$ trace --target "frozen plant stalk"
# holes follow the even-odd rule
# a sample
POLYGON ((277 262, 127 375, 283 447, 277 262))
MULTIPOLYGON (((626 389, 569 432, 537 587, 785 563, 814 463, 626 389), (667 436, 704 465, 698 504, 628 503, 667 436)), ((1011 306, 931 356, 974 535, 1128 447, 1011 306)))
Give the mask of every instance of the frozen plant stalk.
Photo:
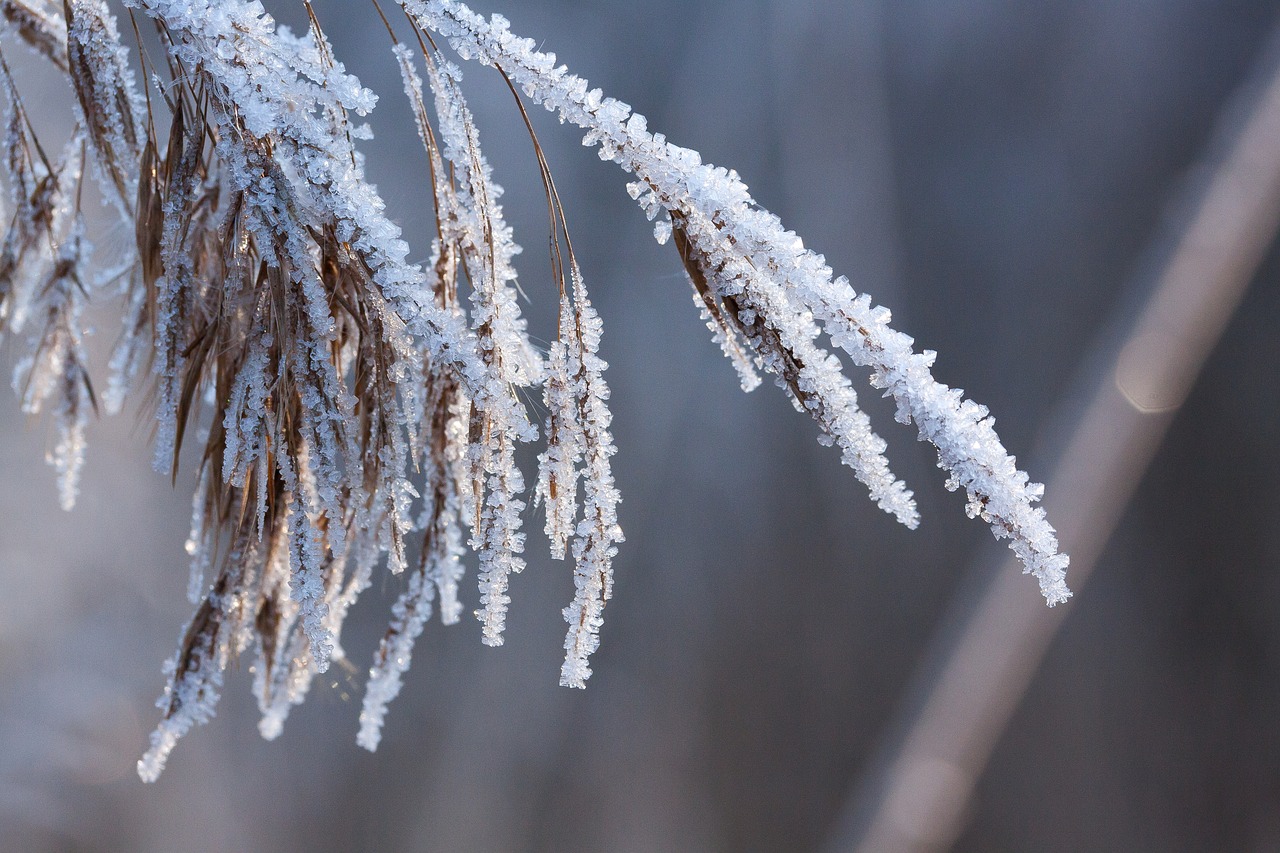
POLYGON ((60 436, 53 455, 66 505, 73 500, 88 411, 97 407, 83 357, 80 309, 85 297, 121 296, 126 314, 106 394, 109 411, 147 385, 156 411, 156 466, 175 475, 189 443, 200 440, 190 540, 192 618, 167 666, 162 718, 138 772, 154 781, 180 736, 213 716, 227 665, 250 657, 264 736, 274 738, 317 674, 341 656, 343 619, 383 560, 389 572, 408 577, 370 671, 357 741, 372 750, 435 602, 446 624, 458 621, 466 542, 477 555, 483 642, 501 645, 512 577, 524 566, 525 476, 516 463, 518 447, 539 437, 525 400, 541 384, 547 414, 533 500, 544 505, 551 556, 575 562, 561 685, 585 687, 613 581, 612 562, 622 541, 600 318, 592 307, 551 173, 519 96, 546 189, 559 308, 557 333, 546 357, 534 346, 516 298, 516 244, 456 65, 442 54, 434 33, 462 57, 497 67, 513 89, 587 131, 584 141, 635 177, 626 189, 655 223, 655 238, 677 249, 703 317, 749 391, 768 372, 866 486, 874 502, 910 528, 920 521, 911 492, 892 474, 837 349, 897 401, 899 419, 935 445, 950 489, 965 488, 969 509, 1014 549, 1052 606, 1070 597, 1053 530, 1036 504, 1041 492, 1000 445, 986 410, 931 378, 932 352, 914 352, 912 340, 752 199, 738 176, 649 131, 644 117, 598 91, 495 18, 485 20, 454 0, 399 0, 413 30, 413 50, 388 31, 423 146, 436 227, 428 264, 418 265, 365 175, 359 148, 376 96, 343 68, 308 4, 309 32, 291 34, 249 0, 123 0, 154 23, 165 50, 164 69, 143 67, 149 96, 140 91, 107 0, 0 0, 0 19, 71 82, 76 128, 57 164, 46 159, 5 65, 0 76, 7 103, 4 173, 12 215, 0 258, 0 336, 26 336, 31 348, 14 382, 27 412, 56 411, 60 436), (79 209, 85 161, 135 246, 123 263, 95 272, 79 209))

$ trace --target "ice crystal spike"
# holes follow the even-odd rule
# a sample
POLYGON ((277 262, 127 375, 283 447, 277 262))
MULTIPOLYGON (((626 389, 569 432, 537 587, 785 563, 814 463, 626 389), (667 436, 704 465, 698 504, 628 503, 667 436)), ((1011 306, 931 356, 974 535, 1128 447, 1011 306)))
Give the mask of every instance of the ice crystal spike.
POLYGON ((85 358, 85 302, 119 296, 124 317, 103 400, 111 413, 133 392, 154 409, 156 467, 175 477, 183 464, 195 468, 188 593, 195 610, 166 669, 160 721, 137 771, 154 782, 181 736, 213 717, 227 666, 251 659, 262 736, 275 737, 320 672, 345 654, 340 640, 346 614, 383 563, 404 587, 369 671, 357 742, 373 750, 432 609, 446 625, 460 620, 466 544, 475 553, 481 638, 502 644, 512 579, 524 566, 526 492, 519 447, 539 437, 527 402, 542 385, 546 429, 532 499, 543 508, 551 555, 574 563, 560 684, 585 687, 613 582, 613 560, 622 541, 600 317, 591 305, 554 181, 520 93, 583 130, 585 143, 632 174, 626 190, 684 267, 710 332, 750 391, 768 373, 853 470, 878 505, 910 528, 919 522, 911 492, 893 475, 841 359, 863 367, 937 452, 949 488, 965 488, 969 515, 985 520, 1036 576, 1049 605, 1066 600, 1065 558, 1037 501, 1042 493, 1000 445, 987 411, 931 377, 932 354, 889 326, 890 318, 756 203, 737 174, 651 132, 643 116, 587 84, 496 16, 487 21, 456 0, 398 0, 415 30, 416 50, 391 39, 425 156, 435 227, 428 263, 420 265, 365 174, 358 142, 378 98, 343 67, 309 3, 307 32, 293 35, 251 0, 122 0, 157 25, 165 57, 140 89, 109 0, 0 0, 2 23, 69 80, 73 131, 60 152, 37 139, 8 66, 0 57, 7 229, 0 250, 0 336, 27 345, 12 378, 24 412, 52 414, 56 432, 49 454, 64 507, 74 501, 90 412, 98 407, 85 358), (532 138, 549 208, 553 276, 560 298, 556 335, 546 355, 534 345, 518 299, 515 240, 456 65, 440 50, 447 43, 460 57, 500 68, 532 138), (133 245, 123 258, 95 259, 80 211, 86 168, 133 245))

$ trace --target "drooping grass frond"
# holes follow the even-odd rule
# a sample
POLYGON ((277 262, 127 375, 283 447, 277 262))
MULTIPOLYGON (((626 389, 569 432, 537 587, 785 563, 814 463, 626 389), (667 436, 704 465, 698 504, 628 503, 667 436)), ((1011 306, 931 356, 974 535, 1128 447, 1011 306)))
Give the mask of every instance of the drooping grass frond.
POLYGON ((717 228, 708 228, 694 217, 671 212, 674 243, 698 292, 724 304, 720 314, 754 353, 756 361, 777 378, 778 384, 788 393, 797 411, 810 413, 822 430, 819 442, 840 445, 843 460, 869 489, 872 500, 911 529, 920 522, 910 490, 892 475, 883 453, 887 445, 873 431, 868 416, 857 406, 857 398, 839 360, 814 342, 818 330, 807 313, 790 307, 780 287, 750 264, 716 257, 715 250, 721 239, 717 228))
POLYGON ((46 458, 57 474, 60 504, 65 511, 74 508, 85 450, 85 432, 90 412, 98 407, 88 371, 81 316, 91 283, 88 260, 92 252, 80 208, 85 165, 84 135, 77 126, 56 165, 48 162, 34 134, 7 66, 0 65, 8 102, 6 175, 15 212, 0 253, 0 336, 26 332, 29 352, 16 363, 11 380, 23 412, 35 416, 52 410, 57 436, 46 458))
POLYGON ((460 429, 449 426, 458 417, 455 409, 456 387, 448 379, 440 379, 428 388, 427 409, 431 418, 431 446, 428 458, 424 507, 420 525, 423 532, 422 549, 418 566, 409 579, 408 585, 393 607, 393 620, 382 640, 371 667, 360 719, 358 744, 372 751, 379 743, 387 705, 400 691, 403 676, 409 667, 413 645, 430 616, 433 601, 438 593, 442 621, 446 624, 456 623, 462 610, 457 597, 458 580, 461 576, 463 549, 459 518, 458 480, 451 469, 454 462, 447 448, 460 429))
MULTIPOLYGON (((873 368, 872 384, 890 392, 899 404, 899 419, 915 421, 922 437, 939 447, 939 465, 951 473, 948 483, 968 489, 970 512, 988 520, 997 538, 1007 538, 1028 572, 1035 574, 1050 606, 1070 597, 1065 582, 1066 556, 1057 553, 1057 541, 1040 508, 1032 506, 1042 491, 1018 469, 991 430, 984 407, 959 402, 957 393, 934 381, 928 371, 931 355, 913 353, 911 340, 888 327, 888 314, 854 292, 846 278, 835 278, 821 257, 805 249, 799 237, 783 228, 775 216, 758 207, 735 172, 703 163, 696 152, 670 144, 662 135, 648 132, 646 119, 557 64, 554 54, 540 52, 532 41, 515 36, 501 15, 487 21, 455 0, 400 0, 419 25, 443 35, 462 56, 498 66, 534 100, 587 131, 583 144, 598 145, 601 158, 615 161, 646 184, 650 192, 640 197, 654 215, 661 209, 681 218, 706 270, 714 272, 719 297, 738 297, 754 281, 769 288, 763 302, 741 306, 747 314, 737 320, 773 328, 782 346, 814 339, 804 320, 813 316, 835 343, 858 364, 873 368)), ((915 517, 904 489, 887 485, 879 502, 905 522, 915 517)), ((878 440, 862 434, 844 446, 846 463, 878 454, 878 440)), ((805 394, 847 394, 813 376, 798 389, 805 394)), ((823 369, 834 366, 816 350, 817 362, 805 362, 797 368, 823 369)), ((872 494, 881 489, 882 478, 873 475, 872 494)))
POLYGON ((115 22, 104 0, 67 0, 68 31, 66 40, 68 65, 80 108, 80 120, 95 151, 94 161, 102 179, 104 196, 112 201, 122 218, 131 219, 136 196, 141 148, 143 107, 115 22))
POLYGON ((616 451, 610 430, 612 416, 607 405, 609 390, 602 375, 607 366, 598 354, 602 323, 588 299, 581 272, 574 260, 570 269, 573 283, 573 305, 570 327, 564 331, 569 341, 566 354, 568 383, 567 393, 577 413, 568 422, 576 433, 576 449, 582 458, 583 504, 582 520, 578 523, 572 547, 575 564, 575 597, 563 614, 570 627, 565 642, 566 656, 559 679, 562 686, 583 688, 592 671, 586 663, 598 645, 604 604, 612 595, 613 580, 612 561, 624 536, 617 520, 618 495, 609 461, 616 451))
POLYGON ((91 250, 84 235, 83 219, 77 213, 65 235, 33 311, 32 353, 16 364, 13 381, 24 413, 37 416, 47 408, 53 410, 58 439, 46 457, 57 473, 61 508, 71 511, 76 501, 80 471, 84 462, 85 432, 91 410, 96 410, 97 406, 87 367, 80 319, 84 301, 85 262, 91 250))
POLYGON ((524 400, 540 384, 547 417, 533 498, 544 508, 551 556, 575 560, 561 685, 585 687, 622 534, 601 334, 551 171, 519 92, 588 131, 584 140, 637 177, 627 189, 679 255, 704 319, 748 391, 768 372, 834 445, 880 506, 911 528, 919 522, 911 492, 893 475, 836 352, 871 371, 871 384, 896 398, 899 420, 915 422, 970 505, 1037 575, 1050 605, 1066 599, 1065 560, 1036 501, 1040 493, 999 444, 986 411, 930 377, 931 352, 914 353, 911 340, 754 201, 738 177, 647 131, 646 121, 509 32, 503 18, 486 21, 453 0, 399 0, 414 29, 417 51, 391 40, 423 149, 435 226, 429 262, 420 266, 365 175, 358 143, 377 98, 343 67, 309 3, 307 32, 293 36, 250 0, 123 0, 155 26, 164 53, 142 98, 107 0, 0 0, 3 24, 69 78, 76 128, 58 160, 50 159, 31 126, 10 71, 0 56, 0 88, 5 96, 3 177, 11 210, 0 255, 0 334, 29 343, 13 381, 25 412, 54 414, 57 437, 50 453, 64 506, 74 499, 88 413, 97 407, 84 354, 82 310, 87 300, 122 295, 125 319, 111 361, 104 408, 117 412, 130 392, 144 391, 155 410, 155 464, 175 481, 183 464, 195 469, 188 593, 195 611, 166 670, 160 721, 138 771, 148 782, 157 778, 179 737, 214 714, 226 667, 250 659, 263 736, 275 737, 320 672, 342 657, 343 620, 382 562, 404 585, 370 669, 357 742, 373 750, 432 608, 450 625, 463 615, 464 540, 476 555, 483 642, 502 644, 512 577, 524 567, 525 480, 516 452, 539 434, 524 400), (439 50, 433 32, 459 53, 500 68, 529 131, 547 199, 553 285, 559 298, 557 333, 546 357, 532 344, 514 264, 519 252, 456 65, 439 50), (96 272, 79 202, 86 166, 135 244, 130 253, 96 272))
POLYGON ((520 513, 526 505, 518 496, 524 491, 524 477, 514 462, 516 445, 537 437, 515 390, 541 380, 543 366, 529 341, 516 299, 514 257, 519 252, 498 203, 502 191, 482 153, 473 116, 460 90, 461 71, 452 64, 426 54, 428 79, 435 96, 443 161, 457 178, 450 192, 437 200, 438 209, 444 204, 444 240, 452 244, 471 285, 471 320, 488 378, 472 398, 473 410, 469 451, 476 517, 470 546, 478 552, 481 608, 476 615, 482 621, 484 643, 501 646, 509 597, 506 592, 510 577, 524 568, 520 513))
POLYGON ((571 388, 576 372, 571 365, 571 341, 566 338, 576 327, 572 300, 566 295, 561 296, 559 323, 560 332, 550 351, 548 374, 544 384, 544 402, 548 412, 546 423, 547 447, 539 459, 539 475, 535 491, 535 499, 545 504, 546 516, 544 531, 550 543, 551 556, 555 559, 564 559, 577 515, 579 468, 583 453, 581 432, 577 426, 576 400, 571 388))

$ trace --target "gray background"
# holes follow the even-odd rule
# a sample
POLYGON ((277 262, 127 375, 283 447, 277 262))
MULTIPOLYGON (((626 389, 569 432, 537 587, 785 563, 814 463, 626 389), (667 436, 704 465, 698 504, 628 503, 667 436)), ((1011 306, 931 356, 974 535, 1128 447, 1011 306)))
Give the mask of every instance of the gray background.
MULTIPOLYGON (((563 195, 580 258, 605 326, 626 544, 588 690, 556 687, 571 568, 547 559, 540 534, 530 535, 530 566, 513 584, 506 646, 482 648, 476 623, 428 626, 375 756, 354 746, 363 674, 401 582, 378 580, 352 615, 346 641, 357 671, 327 676, 273 744, 258 739, 247 671, 231 673, 217 720, 183 740, 158 786, 143 787, 132 767, 156 718, 161 667, 187 618, 185 554, 190 481, 173 490, 149 469, 148 420, 136 410, 93 426, 81 503, 70 515, 58 512, 45 423, 25 424, 11 398, 0 411, 0 850, 726 850, 818 849, 886 733, 931 633, 988 534, 943 487, 930 450, 894 422, 873 392, 863 394, 925 516, 915 534, 893 524, 773 386, 744 397, 699 320, 674 250, 654 244, 617 168, 578 146, 579 135, 540 112, 534 116, 563 195)), ((907 0, 651 0, 647 3, 481 0, 593 82, 648 116, 650 127, 742 174, 758 198, 856 284, 893 309, 897 326, 940 354, 936 374, 991 407, 1008 448, 1033 465, 1126 281, 1140 276, 1170 205, 1280 16, 1275 3, 1202 0, 1042 3, 907 0)), ((1102 558, 980 781, 955 850, 1280 850, 1280 459, 1277 396, 1280 257, 1273 248, 1102 558)), ((428 253, 427 177, 382 28, 364 3, 316 3, 340 57, 381 95, 368 169, 420 257, 428 253)), ((529 144, 509 96, 490 72, 467 66, 467 84, 524 253, 520 263, 535 335, 550 338, 554 306, 545 253, 545 209, 529 144)), ((304 21, 295 4, 275 3, 285 21, 304 21)))

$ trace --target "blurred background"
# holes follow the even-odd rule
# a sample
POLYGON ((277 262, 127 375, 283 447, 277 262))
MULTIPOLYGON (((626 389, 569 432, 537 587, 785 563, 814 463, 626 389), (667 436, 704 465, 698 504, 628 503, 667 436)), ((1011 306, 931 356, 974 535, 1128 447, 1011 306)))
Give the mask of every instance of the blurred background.
MULTIPOLYGON (((534 114, 604 326, 626 543, 586 691, 558 688, 563 608, 572 596, 572 566, 550 561, 531 512, 529 568, 512 583, 506 646, 482 647, 475 620, 426 628, 377 753, 355 747, 365 671, 401 579, 376 580, 349 619, 343 642, 355 667, 330 672, 273 743, 259 739, 247 671, 230 672, 217 719, 183 739, 157 786, 143 786, 133 767, 157 718, 162 666, 184 626, 189 478, 173 489, 150 469, 149 423, 137 407, 91 426, 89 456, 77 509, 58 511, 47 427, 0 401, 0 850, 808 851, 1280 851, 1280 252, 1266 226, 1260 263, 1240 263, 1248 289, 1182 405, 1172 404, 1147 431, 1152 457, 1130 501, 1124 485, 1099 495, 1054 493, 1047 512, 1069 500, 1112 508, 1089 586, 1045 618, 1023 680, 984 692, 979 676, 964 683, 992 744, 910 785, 925 816, 944 802, 941 830, 899 814, 899 833, 882 836, 893 766, 1000 557, 982 523, 964 518, 962 495, 946 492, 934 453, 870 390, 862 395, 925 517, 916 532, 898 527, 816 440, 814 427, 772 386, 747 396, 711 342, 672 246, 657 246, 616 168, 547 114, 534 114)), ((962 388, 996 415, 1001 438, 1035 479, 1050 479, 1095 388, 1157 283, 1215 163, 1249 113, 1253 80, 1275 69, 1280 4, 1253 0, 478 0, 676 141, 740 171, 757 199, 894 315, 896 326, 937 352, 939 380, 962 388)), ((340 59, 380 95, 368 171, 421 258, 429 254, 427 164, 414 134, 384 31, 370 7, 340 0, 315 3, 340 59)), ((466 84, 518 238, 535 336, 555 328, 544 209, 536 162, 510 95, 490 70, 467 66, 466 84)), ((3 41, 27 100, 64 112, 71 93, 49 84, 20 46, 3 41)), ((300 2, 266 4, 298 29, 306 22, 300 2)), ((97 349, 109 347, 115 323, 98 321, 97 349)), ((1023 579, 1021 605, 1035 604, 1036 583, 1023 579)))

